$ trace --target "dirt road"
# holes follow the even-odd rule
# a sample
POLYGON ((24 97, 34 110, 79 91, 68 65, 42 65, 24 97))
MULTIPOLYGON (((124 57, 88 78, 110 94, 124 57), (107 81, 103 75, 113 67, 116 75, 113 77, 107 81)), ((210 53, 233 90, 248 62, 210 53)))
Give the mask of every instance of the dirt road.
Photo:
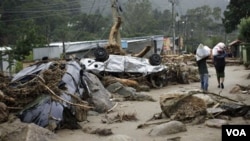
MULTIPOLYGON (((124 121, 120 123, 106 124, 100 123, 104 116, 104 114, 100 114, 96 116, 88 116, 89 122, 85 123, 81 123, 82 127, 101 128, 110 128, 114 134, 118 134, 127 135, 139 141, 165 141, 170 138, 175 137, 181 137, 180 141, 221 141, 221 129, 215 128, 210 128, 203 124, 195 125, 187 125, 187 131, 176 134, 164 136, 156 137, 152 137, 148 135, 149 131, 151 130, 154 125, 148 127, 143 129, 137 129, 138 125, 143 123, 149 119, 155 114, 161 112, 159 101, 159 96, 169 91, 176 90, 183 90, 196 89, 200 88, 200 83, 190 83, 192 84, 178 85, 170 85, 165 87, 161 89, 152 90, 145 93, 152 96, 157 102, 141 101, 133 101, 119 102, 117 108, 109 115, 120 113, 136 113, 136 117, 138 118, 138 121, 124 121)), ((237 100, 244 100, 244 102, 250 104, 250 95, 242 94, 229 94, 229 91, 237 84, 246 85, 250 85, 250 80, 246 79, 250 71, 245 69, 243 66, 227 66, 226 69, 225 89, 222 90, 221 94, 237 100)), ((57 133, 58 137, 57 141, 82 141, 86 140, 97 141, 104 141, 107 137, 103 136, 99 136, 95 134, 89 134, 85 133, 81 130, 59 130, 57 133)), ((213 67, 209 67, 209 72, 211 76, 209 79, 209 91, 217 93, 222 89, 217 88, 217 83, 215 75, 215 71, 213 67)), ((237 117, 229 121, 230 123, 241 124, 250 124, 250 120, 245 120, 241 117, 237 117)))

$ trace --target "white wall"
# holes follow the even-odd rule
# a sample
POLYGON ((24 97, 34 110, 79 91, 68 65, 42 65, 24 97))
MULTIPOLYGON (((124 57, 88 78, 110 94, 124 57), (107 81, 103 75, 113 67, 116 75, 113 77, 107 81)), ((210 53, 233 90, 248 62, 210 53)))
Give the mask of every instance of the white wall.
POLYGON ((33 48, 33 60, 40 60, 45 56, 46 56, 50 58, 60 58, 60 56, 62 53, 61 48, 60 50, 59 46, 55 47, 47 47, 37 48, 33 48))

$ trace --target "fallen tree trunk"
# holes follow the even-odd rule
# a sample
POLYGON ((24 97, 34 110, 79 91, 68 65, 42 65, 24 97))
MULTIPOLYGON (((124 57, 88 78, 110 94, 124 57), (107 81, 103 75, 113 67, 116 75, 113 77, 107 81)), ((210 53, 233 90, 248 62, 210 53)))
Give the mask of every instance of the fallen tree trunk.
POLYGON ((139 85, 137 81, 128 79, 115 78, 115 80, 116 80, 122 84, 126 86, 138 87, 139 85))
POLYGON ((121 40, 119 39, 118 38, 118 31, 122 22, 121 19, 121 17, 118 17, 117 20, 113 26, 112 26, 109 37, 109 44, 105 47, 107 51, 109 54, 124 55, 126 54, 124 50, 120 47, 122 46, 118 44, 118 40, 121 40))

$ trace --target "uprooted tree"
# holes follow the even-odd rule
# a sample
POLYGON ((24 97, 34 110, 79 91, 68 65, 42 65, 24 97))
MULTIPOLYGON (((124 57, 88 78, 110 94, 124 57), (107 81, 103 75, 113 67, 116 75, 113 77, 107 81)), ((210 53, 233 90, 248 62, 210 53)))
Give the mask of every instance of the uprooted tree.
POLYGON ((119 41, 120 39, 118 37, 119 29, 121 25, 122 22, 121 17, 117 17, 117 19, 113 26, 112 26, 109 36, 109 41, 107 46, 105 47, 107 51, 109 54, 124 55, 127 53, 122 49, 120 43, 119 45, 119 41))

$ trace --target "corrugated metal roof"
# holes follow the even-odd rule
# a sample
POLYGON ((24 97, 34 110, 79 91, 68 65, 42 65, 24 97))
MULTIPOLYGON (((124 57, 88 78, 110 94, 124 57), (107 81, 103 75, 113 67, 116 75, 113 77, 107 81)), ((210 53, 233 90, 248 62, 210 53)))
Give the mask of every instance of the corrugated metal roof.
POLYGON ((231 46, 238 43, 242 43, 241 42, 240 40, 236 40, 232 41, 230 44, 229 42, 229 46, 231 46))
POLYGON ((99 46, 103 47, 109 42, 107 41, 105 42, 100 42, 86 43, 73 44, 69 46, 66 50, 66 53, 77 52, 77 51, 81 51, 93 49, 99 46))
MULTIPOLYGON (((95 40, 91 41, 85 41, 71 42, 67 42, 63 43, 65 44, 66 53, 71 53, 81 51, 83 51, 96 48, 98 46, 104 47, 104 46, 108 44, 108 40, 95 40)), ((124 42, 129 43, 145 41, 150 39, 155 38, 163 37, 163 35, 157 35, 153 36, 139 37, 130 38, 126 38, 120 39, 124 42)), ((55 43, 50 43, 49 46, 58 47, 62 50, 63 44, 62 42, 53 42, 55 43)))

